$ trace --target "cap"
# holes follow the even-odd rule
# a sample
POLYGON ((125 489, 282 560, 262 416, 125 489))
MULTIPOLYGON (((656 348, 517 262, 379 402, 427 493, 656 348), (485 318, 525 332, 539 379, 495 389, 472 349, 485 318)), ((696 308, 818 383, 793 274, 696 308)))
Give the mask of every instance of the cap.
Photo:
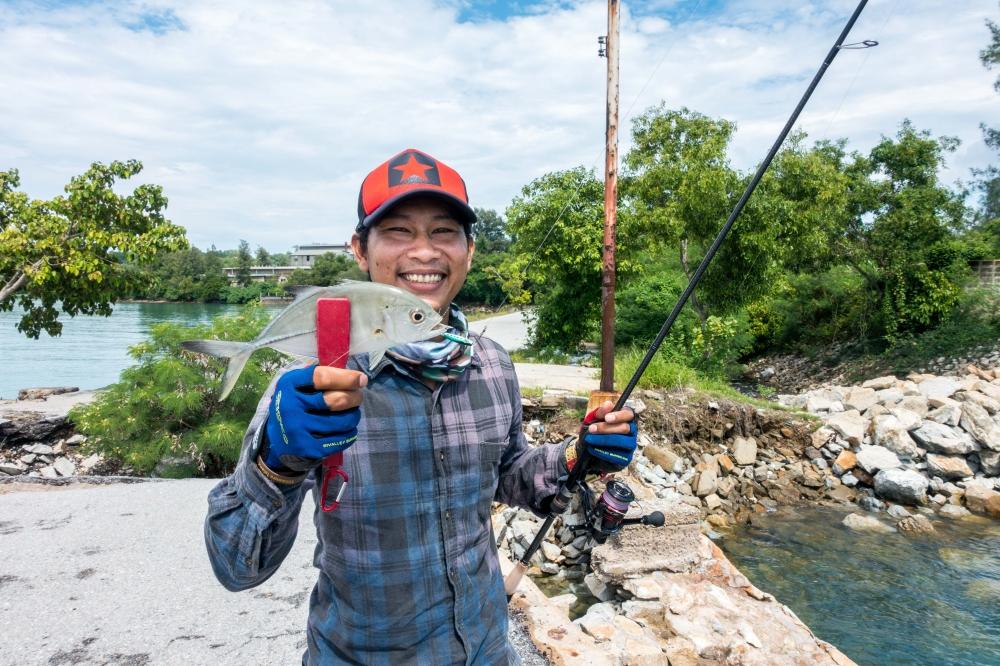
POLYGON ((459 174, 452 168, 421 151, 410 148, 399 153, 377 167, 368 174, 361 185, 358 203, 358 232, 375 224, 392 206, 409 197, 419 194, 436 196, 453 205, 462 222, 467 225, 476 221, 475 211, 469 206, 465 183, 459 174))

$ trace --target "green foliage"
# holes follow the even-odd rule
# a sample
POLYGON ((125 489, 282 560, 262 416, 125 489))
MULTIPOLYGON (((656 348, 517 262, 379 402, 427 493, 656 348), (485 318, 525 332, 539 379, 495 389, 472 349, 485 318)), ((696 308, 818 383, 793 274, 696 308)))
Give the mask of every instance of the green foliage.
POLYGON ((507 256, 503 252, 485 253, 479 252, 478 241, 471 268, 466 278, 465 283, 455 299, 460 305, 479 305, 497 307, 506 300, 502 287, 502 276, 500 270, 507 256))
POLYGON ((93 403, 74 408, 69 417, 78 429, 90 437, 88 447, 133 468, 140 473, 148 473, 166 456, 191 455, 200 474, 215 476, 229 473, 238 459, 243 433, 254 412, 258 400, 281 363, 282 356, 268 349, 255 353, 243 372, 232 394, 221 404, 217 398, 225 361, 185 352, 180 349, 180 341, 193 339, 251 340, 268 322, 269 314, 258 306, 249 306, 237 315, 217 317, 210 325, 188 327, 173 323, 154 324, 148 340, 132 347, 129 352, 136 364, 122 371, 119 381, 101 392, 93 403))
POLYGON ((316 256, 310 269, 298 269, 292 272, 287 282, 290 285, 304 285, 329 286, 344 279, 367 280, 367 275, 360 270, 352 257, 339 253, 332 252, 316 256))
MULTIPOLYGON (((622 285, 616 294, 616 344, 649 344, 653 340, 687 284, 687 280, 675 265, 665 262, 650 266, 646 273, 622 285)), ((675 328, 689 330, 697 326, 697 321, 689 308, 684 308, 675 324, 675 328)))
POLYGON ((238 247, 236 261, 236 284, 241 287, 248 287, 251 283, 251 269, 253 261, 253 257, 250 251, 249 245, 247 241, 241 240, 238 247))
POLYGON ((140 173, 142 166, 137 160, 107 164, 95 163, 82 175, 74 177, 65 188, 65 195, 48 200, 32 200, 17 189, 20 183, 17 170, 0 172, 0 311, 10 311, 17 305, 25 311, 16 327, 29 337, 37 338, 42 330, 53 336, 60 334, 59 310, 68 315, 87 314, 110 315, 115 302, 136 288, 144 276, 133 267, 148 263, 163 253, 188 247, 183 228, 169 222, 162 214, 168 203, 160 187, 152 184, 139 185, 130 194, 122 195, 114 191, 117 184, 140 173))
POLYGON ((259 266, 268 266, 275 265, 272 260, 271 256, 263 246, 258 246, 255 257, 256 265, 259 266))
POLYGON ((475 240, 476 254, 491 255, 505 252, 510 244, 510 239, 507 233, 505 219, 493 209, 475 208, 477 220, 473 228, 473 236, 475 240))

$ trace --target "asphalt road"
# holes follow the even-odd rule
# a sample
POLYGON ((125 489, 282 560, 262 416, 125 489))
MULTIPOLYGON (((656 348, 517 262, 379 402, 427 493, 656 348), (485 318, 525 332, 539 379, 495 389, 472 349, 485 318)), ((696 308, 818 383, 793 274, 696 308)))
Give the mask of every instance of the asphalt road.
POLYGON ((509 352, 525 347, 527 343, 527 328, 523 320, 523 315, 520 311, 513 313, 491 317, 472 322, 469 326, 471 332, 483 334, 497 342, 509 352))
POLYGON ((311 559, 316 541, 311 497, 306 500, 295 545, 279 571, 266 583, 242 593, 228 593, 214 578, 204 549, 202 531, 207 495, 215 480, 185 480, 0 494, 0 664, 59 664, 160 665, 206 666, 299 664, 304 647, 309 594, 316 578, 311 559))

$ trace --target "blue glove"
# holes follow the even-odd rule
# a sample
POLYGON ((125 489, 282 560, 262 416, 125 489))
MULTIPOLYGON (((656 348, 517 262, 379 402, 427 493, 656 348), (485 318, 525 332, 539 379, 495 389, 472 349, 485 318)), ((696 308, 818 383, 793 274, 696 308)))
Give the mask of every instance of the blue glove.
POLYGON ((270 404, 266 429, 267 449, 264 461, 267 466, 277 472, 288 470, 298 473, 307 472, 322 463, 323 459, 333 454, 342 452, 356 442, 361 413, 358 407, 338 412, 330 411, 324 401, 322 392, 313 387, 313 366, 290 371, 279 378, 270 404))
POLYGON ((588 425, 598 422, 595 416, 597 409, 586 415, 581 433, 576 443, 576 457, 580 458, 585 450, 590 458, 588 473, 610 473, 620 471, 628 466, 637 447, 637 424, 635 420, 629 421, 629 434, 594 434, 587 431, 588 425))

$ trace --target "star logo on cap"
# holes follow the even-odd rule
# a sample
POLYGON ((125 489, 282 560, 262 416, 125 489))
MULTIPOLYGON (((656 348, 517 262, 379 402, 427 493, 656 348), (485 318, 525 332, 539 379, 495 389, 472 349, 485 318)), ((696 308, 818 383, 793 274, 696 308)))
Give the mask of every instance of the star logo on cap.
POLYGON ((389 186, 414 183, 440 185, 440 180, 436 164, 429 158, 414 152, 408 152, 401 155, 390 164, 389 175, 389 186))

